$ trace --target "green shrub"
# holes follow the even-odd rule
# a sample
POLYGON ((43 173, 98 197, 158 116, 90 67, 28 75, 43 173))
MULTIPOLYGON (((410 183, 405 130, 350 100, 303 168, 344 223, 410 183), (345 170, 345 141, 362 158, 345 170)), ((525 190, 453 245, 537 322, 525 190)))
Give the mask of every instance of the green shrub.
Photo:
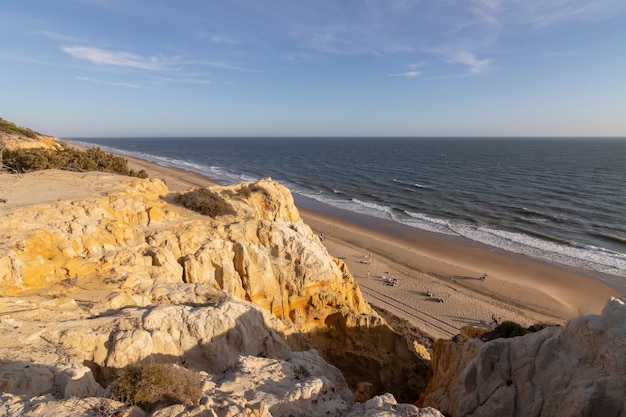
POLYGON ((186 193, 177 195, 174 202, 182 204, 185 207, 213 218, 224 215, 231 215, 235 214, 233 207, 222 197, 211 191, 205 188, 200 188, 186 193))
POLYGON ((186 369, 169 364, 153 364, 151 365, 131 365, 121 370, 118 376, 109 387, 113 399, 123 402, 130 406, 137 406, 148 412, 171 405, 177 404, 190 405, 197 404, 201 395, 201 380, 199 375, 186 369))

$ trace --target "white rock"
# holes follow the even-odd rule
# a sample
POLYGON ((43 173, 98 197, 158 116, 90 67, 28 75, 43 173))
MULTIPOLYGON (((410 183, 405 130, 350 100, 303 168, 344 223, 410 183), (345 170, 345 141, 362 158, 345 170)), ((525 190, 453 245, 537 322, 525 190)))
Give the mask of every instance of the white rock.
POLYGON ((432 406, 452 416, 480 416, 511 415, 528 417, 573 416, 626 416, 626 310, 624 297, 620 299, 611 298, 601 314, 578 317, 571 320, 563 327, 550 327, 526 336, 495 340, 483 343, 477 339, 473 339, 464 344, 439 342, 434 351, 433 363, 435 375, 423 399, 423 404, 432 406))

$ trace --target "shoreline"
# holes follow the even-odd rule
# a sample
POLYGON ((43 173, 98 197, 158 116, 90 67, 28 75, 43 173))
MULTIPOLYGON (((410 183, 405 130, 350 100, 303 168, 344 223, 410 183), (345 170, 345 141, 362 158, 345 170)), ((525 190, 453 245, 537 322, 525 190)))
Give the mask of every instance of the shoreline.
MULTIPOLYGON (((599 313, 611 296, 621 296, 619 292, 597 279, 516 254, 469 245, 463 245, 450 239, 440 239, 402 225, 396 225, 391 222, 354 213, 339 217, 320 207, 310 208, 296 200, 296 205, 303 220, 316 232, 324 235, 324 244, 331 255, 344 261, 358 283, 365 298, 372 306, 382 308, 412 324, 436 338, 454 336, 463 325, 489 326, 492 318, 515 321, 526 326, 539 322, 561 324, 576 316, 599 313), (387 286, 383 278, 397 278, 397 286, 387 286), (478 278, 485 271, 489 277, 483 281, 478 278), (436 298, 428 297, 427 292, 435 293, 436 298), (374 260, 367 264, 370 254, 374 260), (445 302, 434 302, 441 297, 445 302)), ((220 181, 180 168, 163 166, 138 158, 122 155, 129 163, 129 167, 136 170, 143 169, 152 177, 163 179, 172 192, 198 187, 220 185, 220 181)))

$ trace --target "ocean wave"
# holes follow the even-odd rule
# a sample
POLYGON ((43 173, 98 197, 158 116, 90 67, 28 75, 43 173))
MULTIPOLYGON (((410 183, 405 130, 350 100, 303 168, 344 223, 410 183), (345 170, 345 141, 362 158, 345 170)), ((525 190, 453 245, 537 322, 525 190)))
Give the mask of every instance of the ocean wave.
POLYGON ((548 236, 534 237, 528 234, 517 233, 501 230, 459 224, 453 227, 454 231, 465 238, 505 250, 510 252, 523 254, 538 259, 613 275, 626 276, 626 255, 590 245, 578 245, 573 242, 548 236))
POLYGON ((372 212, 377 213, 383 214, 389 218, 392 218, 392 209, 391 207, 375 203, 363 201, 356 198, 352 198, 351 201, 360 207, 364 208, 362 212, 366 212, 363 214, 368 214, 372 212))
POLYGON ((400 180, 396 179, 392 179, 392 181, 400 184, 405 185, 412 187, 423 188, 430 188, 429 186, 417 183, 414 183, 400 180))
POLYGON ((395 219, 398 221, 406 225, 413 227, 417 229, 449 235, 459 235, 454 232, 450 226, 450 221, 445 219, 430 216, 420 213, 416 213, 405 210, 404 213, 409 218, 401 219, 395 219))
POLYGON ((624 237, 603 233, 592 233, 592 235, 601 239, 610 241, 614 243, 621 244, 626 244, 626 238, 624 237))

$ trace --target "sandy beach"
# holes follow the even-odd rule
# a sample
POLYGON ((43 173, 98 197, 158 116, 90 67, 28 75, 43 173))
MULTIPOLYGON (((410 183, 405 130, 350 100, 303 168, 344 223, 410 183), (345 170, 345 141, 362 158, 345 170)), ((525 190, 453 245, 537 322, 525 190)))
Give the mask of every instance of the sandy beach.
MULTIPOLYGON (((357 281, 365 298, 376 308, 381 308, 403 319, 436 338, 448 338, 458 333, 459 328, 466 325, 489 326, 494 318, 500 321, 512 320, 524 325, 536 323, 562 323, 579 315, 599 313, 609 297, 621 295, 601 282, 582 275, 519 256, 482 248, 463 245, 376 220, 354 216, 349 220, 299 206, 302 218, 316 232, 324 235, 324 243, 330 254, 344 260, 357 281), (484 273, 489 275, 484 281, 479 278, 484 273), (395 279, 396 285, 388 285, 390 279, 395 279)), ((134 170, 144 169, 150 177, 163 179, 171 191, 176 191, 217 184, 217 182, 201 175, 176 168, 163 167, 147 161, 125 156, 134 170)))

